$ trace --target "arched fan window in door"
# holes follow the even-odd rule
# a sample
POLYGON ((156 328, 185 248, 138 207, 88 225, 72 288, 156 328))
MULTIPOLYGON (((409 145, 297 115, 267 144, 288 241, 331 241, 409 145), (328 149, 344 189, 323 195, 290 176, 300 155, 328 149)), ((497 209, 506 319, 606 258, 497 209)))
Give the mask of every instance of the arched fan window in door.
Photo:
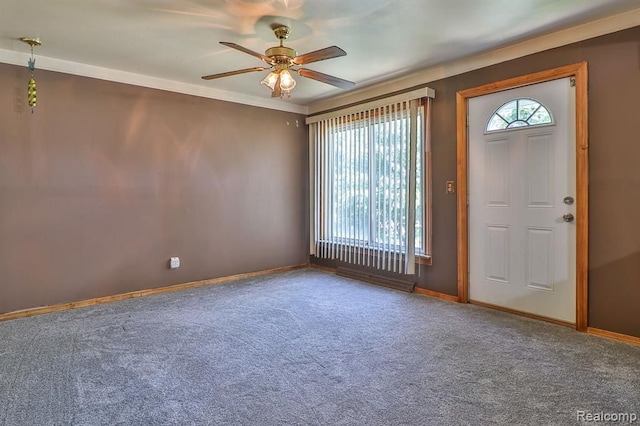
POLYGON ((552 114, 542 103, 530 98, 518 98, 507 102, 500 106, 490 117, 485 128, 485 132, 487 133, 525 127, 533 126, 550 125, 554 123, 552 114))

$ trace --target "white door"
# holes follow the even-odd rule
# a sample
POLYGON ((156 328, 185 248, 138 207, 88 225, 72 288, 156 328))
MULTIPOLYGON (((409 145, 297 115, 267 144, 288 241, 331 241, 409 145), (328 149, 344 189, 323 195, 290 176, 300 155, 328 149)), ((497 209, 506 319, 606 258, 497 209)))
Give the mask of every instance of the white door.
POLYGON ((469 282, 470 300, 567 322, 575 323, 576 314, 575 249, 575 222, 570 215, 576 215, 574 198, 576 190, 575 157, 575 88, 571 86, 569 77, 469 99, 469 282), (550 113, 548 117, 539 109, 530 116, 538 103, 550 113), (503 130, 487 131, 487 125, 492 120, 490 127, 499 129, 510 123, 510 127, 503 130), (535 123, 549 121, 553 122, 540 125, 535 123), (509 101, 521 100, 516 104, 509 101))

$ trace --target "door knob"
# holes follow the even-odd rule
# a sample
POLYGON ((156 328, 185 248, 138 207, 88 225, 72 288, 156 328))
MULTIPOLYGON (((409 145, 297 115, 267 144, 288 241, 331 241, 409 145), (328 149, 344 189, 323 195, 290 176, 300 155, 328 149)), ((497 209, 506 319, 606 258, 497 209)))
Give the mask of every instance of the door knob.
POLYGON ((575 219, 574 218, 573 214, 569 213, 565 214, 562 217, 565 222, 571 222, 575 219))

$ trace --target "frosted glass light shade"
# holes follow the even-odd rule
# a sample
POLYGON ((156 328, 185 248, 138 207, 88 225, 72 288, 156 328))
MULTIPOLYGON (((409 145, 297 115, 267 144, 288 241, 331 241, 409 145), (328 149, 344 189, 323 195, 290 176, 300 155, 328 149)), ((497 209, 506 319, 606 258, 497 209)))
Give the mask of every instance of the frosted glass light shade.
POLYGON ((296 82, 291 75, 288 70, 285 69, 280 72, 280 87, 283 91, 288 92, 289 92, 295 87, 296 83, 296 82))
POLYGON ((278 73, 276 72, 270 72, 260 83, 268 87, 273 91, 275 87, 275 83, 277 82, 278 77, 278 73))

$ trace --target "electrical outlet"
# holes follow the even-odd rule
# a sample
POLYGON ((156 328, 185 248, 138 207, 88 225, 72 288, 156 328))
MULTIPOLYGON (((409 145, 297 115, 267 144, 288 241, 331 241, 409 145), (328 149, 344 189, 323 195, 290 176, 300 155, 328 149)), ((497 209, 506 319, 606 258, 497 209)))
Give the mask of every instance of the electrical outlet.
POLYGON ((178 257, 171 257, 170 260, 170 268, 173 269, 178 269, 180 266, 180 258, 178 257))

